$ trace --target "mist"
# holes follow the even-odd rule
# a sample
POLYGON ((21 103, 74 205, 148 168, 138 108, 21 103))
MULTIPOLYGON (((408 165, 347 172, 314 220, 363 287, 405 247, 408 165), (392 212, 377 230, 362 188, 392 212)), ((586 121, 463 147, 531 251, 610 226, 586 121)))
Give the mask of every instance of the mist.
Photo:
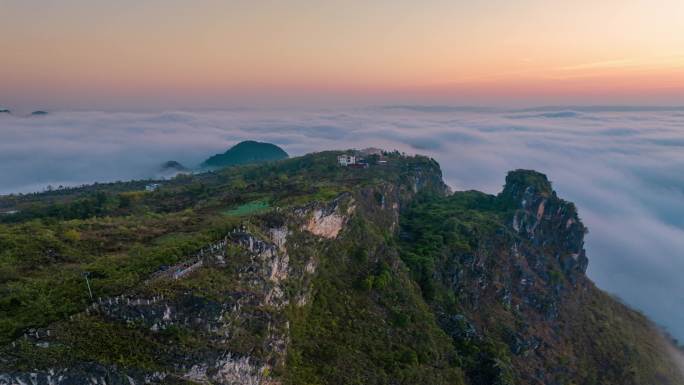
POLYGON ((173 159, 190 167, 242 140, 253 139, 278 144, 292 156, 329 149, 379 147, 429 155, 440 161, 447 183, 455 190, 476 189, 491 193, 500 192, 507 170, 519 168, 535 169, 548 174, 560 196, 577 204, 580 215, 590 231, 585 240, 590 263, 588 275, 603 289, 618 296, 632 306, 644 312, 680 340, 684 338, 684 204, 684 108, 594 107, 549 107, 521 110, 406 105, 402 106, 304 110, 171 111, 155 113, 89 112, 52 111, 46 116, 25 117, 0 114, 0 193, 40 191, 48 185, 54 186, 155 177, 161 164, 173 159))

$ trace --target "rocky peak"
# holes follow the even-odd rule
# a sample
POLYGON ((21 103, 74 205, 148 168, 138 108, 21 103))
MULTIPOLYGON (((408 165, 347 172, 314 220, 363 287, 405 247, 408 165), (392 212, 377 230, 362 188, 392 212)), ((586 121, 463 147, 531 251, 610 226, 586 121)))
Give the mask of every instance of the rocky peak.
POLYGON ((584 248, 584 236, 587 230, 577 215, 577 210, 573 203, 560 199, 552 188, 551 183, 544 174, 529 170, 516 170, 509 172, 506 178, 506 184, 500 197, 509 203, 514 210, 510 224, 514 231, 532 243, 539 251, 556 259, 565 275, 574 282, 577 274, 585 274, 588 263, 584 248))
POLYGON ((531 170, 518 169, 509 172, 506 178, 506 182, 503 190, 501 196, 509 199, 514 202, 517 202, 524 206, 529 203, 529 198, 538 197, 548 198, 552 196, 555 197, 555 193, 552 188, 551 183, 544 174, 531 170))
POLYGON ((410 173, 410 178, 412 181, 413 192, 415 193, 422 190, 428 190, 438 194, 443 195, 450 193, 449 187, 444 183, 441 169, 438 163, 434 159, 421 157, 416 158, 421 158, 422 162, 413 166, 410 173))

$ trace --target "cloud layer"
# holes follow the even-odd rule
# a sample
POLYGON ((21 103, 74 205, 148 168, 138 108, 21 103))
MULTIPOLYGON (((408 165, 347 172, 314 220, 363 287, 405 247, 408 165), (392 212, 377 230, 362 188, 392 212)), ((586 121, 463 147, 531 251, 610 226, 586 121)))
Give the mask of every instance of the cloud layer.
POLYGON ((275 110, 263 111, 248 110, 150 113, 58 112, 45 116, 28 118, 0 114, 0 193, 38 190, 49 184, 78 184, 87 182, 152 177, 162 162, 172 159, 191 166, 241 140, 254 139, 277 143, 293 155, 326 149, 357 148, 373 146, 433 156, 442 166, 447 182, 455 189, 477 189, 492 193, 500 191, 507 170, 518 168, 532 168, 546 173, 561 196, 576 203, 590 233, 586 238, 590 261, 589 274, 601 287, 646 313, 680 339, 684 338, 684 224, 684 108, 544 108, 513 111, 461 107, 419 106, 393 106, 388 107, 310 111, 275 110))

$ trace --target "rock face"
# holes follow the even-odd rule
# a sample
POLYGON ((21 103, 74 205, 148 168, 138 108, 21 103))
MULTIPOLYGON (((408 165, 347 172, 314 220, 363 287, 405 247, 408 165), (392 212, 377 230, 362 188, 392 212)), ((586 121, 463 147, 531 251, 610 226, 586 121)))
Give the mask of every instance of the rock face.
POLYGON ((502 344, 505 353, 485 350, 475 356, 472 366, 466 367, 466 376, 472 384, 563 384, 570 379, 577 384, 612 383, 632 384, 653 383, 673 384, 681 377, 670 364, 654 364, 670 361, 663 350, 663 338, 640 316, 599 291, 585 275, 588 261, 584 247, 585 228, 578 216, 574 205, 559 198, 544 175, 530 170, 516 170, 508 174, 504 190, 496 197, 472 192, 458 193, 446 200, 422 207, 406 214, 420 218, 420 224, 438 222, 432 211, 449 216, 440 218, 455 227, 456 231, 444 230, 441 224, 419 228, 409 221, 405 237, 412 242, 436 248, 434 263, 429 273, 431 293, 428 299, 436 314, 440 325, 459 347, 464 343, 482 346, 502 344), (631 374, 624 370, 635 356, 658 358, 631 374), (625 349, 633 352, 633 358, 596 356, 598 351, 621 351, 625 349), (459 298, 456 312, 446 310, 455 306, 442 298, 452 293, 459 298), (611 328, 611 337, 604 335, 607 327, 611 328), (595 317, 601 317, 603 324, 596 324, 595 317), (654 341, 660 348, 653 348, 648 341, 654 341), (441 237, 439 242, 430 241, 436 236, 441 237))
POLYGON ((164 379, 164 375, 150 374, 134 378, 98 364, 80 364, 70 368, 53 370, 46 372, 42 372, 38 371, 34 372, 0 373, 0 384, 5 385, 56 385, 60 384, 73 385, 81 384, 104 385, 129 385, 133 384, 158 383, 164 379))
POLYGON ((306 222, 303 227, 303 229, 315 235, 330 239, 336 238, 346 222, 348 218, 355 211, 354 200, 348 195, 344 195, 334 200, 328 205, 316 205, 310 209, 310 213, 306 222), (347 208, 342 207, 343 205, 347 208))
POLYGON ((532 245, 555 252, 555 257, 560 264, 564 273, 573 280, 585 273, 588 263, 585 251, 583 238, 587 230, 579 219, 574 205, 557 197, 545 175, 529 170, 518 170, 508 174, 506 186, 500 197, 515 202, 518 206, 513 217, 511 226, 520 235, 527 239, 532 245))

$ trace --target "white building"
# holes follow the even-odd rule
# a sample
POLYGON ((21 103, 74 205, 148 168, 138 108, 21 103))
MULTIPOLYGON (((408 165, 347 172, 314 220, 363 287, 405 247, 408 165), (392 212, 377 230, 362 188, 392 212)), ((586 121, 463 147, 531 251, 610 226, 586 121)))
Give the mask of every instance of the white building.
POLYGON ((145 186, 145 190, 149 192, 155 191, 159 189, 160 185, 155 183, 153 183, 145 186))
POLYGON ((354 155, 350 155, 344 154, 346 155, 340 155, 337 157, 338 163, 342 166, 346 166, 344 167, 351 165, 356 164, 356 158, 354 155))

